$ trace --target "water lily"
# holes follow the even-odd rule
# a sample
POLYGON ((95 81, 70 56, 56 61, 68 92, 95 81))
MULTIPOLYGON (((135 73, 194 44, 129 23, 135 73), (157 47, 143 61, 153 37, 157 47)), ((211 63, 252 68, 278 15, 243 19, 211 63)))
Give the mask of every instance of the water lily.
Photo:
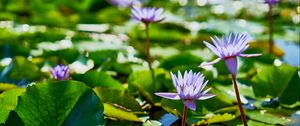
POLYGON ((138 5, 141 4, 139 0, 108 0, 108 2, 116 6, 121 7, 130 7, 134 5, 138 5))
POLYGON ((132 14, 131 16, 132 18, 142 22, 146 24, 148 24, 152 22, 159 22, 165 19, 165 17, 162 17, 162 14, 164 10, 163 8, 148 7, 144 8, 139 8, 133 7, 131 10, 132 14))
POLYGON ((69 78, 69 71, 70 71, 68 66, 66 66, 61 64, 56 66, 51 70, 51 73, 52 75, 55 79, 60 80, 64 80, 69 78))
POLYGON ((266 3, 273 6, 277 4, 280 0, 265 0, 265 4, 266 3))
POLYGON ((213 40, 213 45, 208 42, 204 41, 204 44, 215 54, 220 58, 218 58, 208 63, 206 62, 200 64, 200 67, 204 67, 205 66, 214 64, 218 62, 223 59, 224 60, 227 67, 232 75, 236 76, 237 72, 237 57, 254 57, 262 55, 260 54, 243 54, 244 51, 249 47, 248 40, 248 35, 246 34, 239 34, 235 35, 232 33, 230 33, 228 40, 224 34, 222 37, 222 42, 218 37, 212 38, 211 36, 212 42, 213 40))
POLYGON ((152 79, 153 85, 153 91, 155 91, 155 78, 154 71, 152 67, 151 62, 150 46, 149 27, 150 23, 157 22, 159 22, 165 19, 165 17, 161 17, 161 15, 163 12, 164 11, 163 8, 148 7, 144 8, 137 8, 133 7, 131 10, 132 14, 131 15, 132 18, 142 22, 143 23, 144 23, 146 30, 145 28, 146 38, 146 54, 147 58, 146 60, 148 64, 149 69, 151 72, 152 79))
POLYGON ((176 93, 170 93, 158 92, 154 94, 156 95, 165 98, 173 100, 183 100, 184 107, 182 119, 182 126, 185 126, 186 122, 186 114, 187 108, 188 108, 194 111, 196 110, 196 100, 203 100, 211 98, 215 96, 214 94, 208 94, 208 93, 211 89, 212 88, 206 89, 204 92, 203 90, 208 82, 209 81, 204 81, 204 76, 200 72, 196 73, 193 73, 191 69, 189 72, 185 71, 183 77, 182 75, 178 70, 178 76, 174 75, 172 72, 170 73, 172 78, 173 84, 176 90, 176 93))
POLYGON ((200 67, 204 67, 205 66, 214 64, 218 62, 223 59, 232 76, 233 83, 240 113, 241 113, 241 117, 244 124, 244 126, 247 126, 247 121, 245 115, 243 111, 242 104, 240 99, 239 92, 236 79, 237 69, 237 57, 253 57, 262 55, 260 54, 243 54, 244 51, 249 47, 248 40, 248 35, 246 34, 239 34, 235 35, 232 33, 230 33, 228 40, 224 34, 222 37, 222 41, 217 37, 215 35, 215 38, 211 38, 213 42, 213 45, 205 41, 204 42, 204 43, 212 52, 216 54, 219 58, 216 59, 210 62, 206 63, 205 62, 200 65, 200 67))
POLYGON ((204 76, 200 72, 196 73, 193 73, 192 70, 188 72, 186 71, 185 70, 183 77, 182 75, 178 70, 178 76, 174 75, 172 72, 170 73, 173 81, 173 84, 177 92, 178 93, 164 93, 160 92, 156 93, 155 94, 164 98, 170 99, 173 100, 179 100, 179 99, 183 100, 184 105, 190 109, 195 111, 196 109, 196 100, 203 100, 211 98, 215 96, 214 94, 208 94, 208 93, 211 89, 212 88, 206 89, 204 92, 203 90, 206 85, 209 82, 207 81, 204 82, 204 76))

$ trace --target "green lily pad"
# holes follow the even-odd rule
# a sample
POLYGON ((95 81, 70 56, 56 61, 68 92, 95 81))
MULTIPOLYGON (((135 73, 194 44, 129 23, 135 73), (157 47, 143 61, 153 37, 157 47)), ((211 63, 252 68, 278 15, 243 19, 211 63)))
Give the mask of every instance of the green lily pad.
POLYGON ((122 109, 130 111, 140 111, 142 110, 141 107, 137 101, 136 101, 134 96, 126 92, 124 91, 126 90, 119 90, 111 88, 97 87, 95 87, 94 90, 97 95, 101 100, 103 103, 107 103, 115 105, 117 107, 118 105, 120 109, 122 109))
POLYGON ((100 86, 101 87, 108 87, 121 90, 124 90, 121 83, 117 80, 113 78, 109 75, 103 72, 99 72, 94 70, 95 71, 91 71, 84 73, 86 74, 76 74, 72 76, 73 79, 79 81, 83 82, 89 86, 92 87, 100 86))
POLYGON ((139 118, 132 112, 125 111, 121 109, 119 109, 110 104, 106 103, 104 103, 104 114, 109 117, 121 120, 125 120, 138 122, 142 122, 140 118, 139 118))
POLYGON ((17 88, 17 86, 13 84, 5 83, 0 83, 0 93, 4 91, 12 89, 17 88))
POLYGON ((165 70, 161 69, 156 69, 155 72, 155 76, 156 80, 154 85, 152 78, 151 73, 150 71, 136 71, 130 74, 130 75, 128 78, 128 87, 129 91, 134 92, 138 92, 143 96, 149 101, 153 103, 158 102, 162 99, 161 98, 157 96, 154 95, 155 91, 159 91, 162 90, 165 76, 167 73, 165 70))
POLYGON ((286 125, 292 121, 286 117, 284 117, 272 114, 267 112, 263 110, 260 111, 247 111, 246 114, 250 119, 265 123, 269 124, 273 124, 276 125, 274 124, 286 125))
POLYGON ((188 52, 183 53, 179 54, 178 54, 165 59, 161 61, 161 62, 160 66, 165 69, 170 70, 175 67, 182 66, 192 66, 190 65, 196 66, 200 65, 200 64, 202 61, 203 60, 196 56, 195 56, 192 54, 188 52))
POLYGON ((207 119, 207 123, 209 124, 214 123, 224 122, 232 120, 236 118, 236 116, 228 113, 223 113, 225 114, 218 114, 214 115, 210 118, 207 119))
POLYGON ((20 88, 15 88, 17 89, 12 89, 4 92, 0 94, 0 124, 5 122, 8 117, 11 110, 14 110, 17 105, 18 97, 19 96, 26 91, 24 90, 26 89, 20 88))
POLYGON ((283 105, 287 106, 288 107, 295 107, 300 105, 300 93, 299 95, 298 90, 300 87, 300 78, 298 74, 297 73, 297 68, 284 64, 278 67, 276 66, 266 66, 264 67, 260 70, 258 70, 258 74, 253 78, 252 77, 253 84, 253 88, 254 92, 257 97, 279 97, 279 102, 283 105))
POLYGON ((84 84, 76 81, 49 81, 47 82, 38 83, 32 86, 28 87, 26 93, 20 96, 18 100, 18 104, 15 110, 19 116, 23 121, 25 125, 34 126, 64 125, 66 126, 83 125, 99 125, 104 123, 100 121, 103 116, 103 107, 97 96, 93 93, 92 89, 91 89, 84 84))
POLYGON ((89 56, 88 57, 92 59, 95 63, 96 66, 102 65, 104 62, 111 61, 109 60, 115 61, 117 57, 118 51, 114 50, 97 50, 99 51, 95 51, 89 52, 89 56))
POLYGON ((36 65, 29 61, 25 58, 20 56, 17 56, 13 58, 12 65, 13 63, 11 71, 8 74, 9 78, 13 79, 14 80, 20 81, 22 79, 35 80, 39 79, 41 75, 41 73, 39 69, 36 65))

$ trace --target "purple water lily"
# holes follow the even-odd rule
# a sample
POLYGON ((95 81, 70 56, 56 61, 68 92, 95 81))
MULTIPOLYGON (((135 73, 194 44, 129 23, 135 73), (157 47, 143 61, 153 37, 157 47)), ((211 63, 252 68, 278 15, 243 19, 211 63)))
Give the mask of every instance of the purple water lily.
POLYGON ((177 100, 182 99, 185 106, 190 109, 195 111, 196 109, 196 100, 203 100, 211 98, 215 96, 214 94, 206 94, 212 89, 210 88, 204 91, 202 91, 208 82, 209 81, 205 81, 204 83, 204 76, 200 72, 196 73, 194 73, 191 71, 187 72, 186 70, 183 77, 182 78, 182 74, 178 71, 178 76, 176 77, 172 72, 170 73, 173 81, 173 85, 174 85, 177 92, 178 93, 163 93, 159 92, 154 94, 168 99, 175 100, 177 100))
POLYGON ((55 79, 60 80, 64 80, 69 78, 69 67, 61 64, 56 66, 51 70, 52 77, 53 76, 55 79))
POLYGON ((130 7, 134 5, 140 4, 140 1, 136 0, 108 0, 108 2, 116 6, 121 7, 130 7))
POLYGON ((147 7, 145 8, 137 8, 134 7, 131 9, 131 13, 132 11, 131 17, 146 24, 148 24, 152 22, 159 22, 165 19, 165 17, 161 17, 162 12, 163 14, 164 9, 162 8, 147 7))
POLYGON ((265 4, 266 3, 272 6, 276 5, 280 0, 265 0, 265 4))
POLYGON ((236 76, 237 72, 237 58, 235 58, 239 56, 242 57, 254 57, 262 55, 260 54, 243 54, 244 51, 249 47, 248 40, 248 35, 246 34, 239 34, 235 35, 232 33, 231 32, 227 41, 225 34, 224 36, 223 34, 222 41, 217 37, 215 35, 215 38, 211 38, 213 42, 214 46, 211 44, 205 41, 204 42, 204 43, 212 52, 216 54, 219 58, 207 63, 203 63, 199 66, 201 67, 214 64, 218 62, 222 59, 224 59, 226 65, 232 75, 236 76))

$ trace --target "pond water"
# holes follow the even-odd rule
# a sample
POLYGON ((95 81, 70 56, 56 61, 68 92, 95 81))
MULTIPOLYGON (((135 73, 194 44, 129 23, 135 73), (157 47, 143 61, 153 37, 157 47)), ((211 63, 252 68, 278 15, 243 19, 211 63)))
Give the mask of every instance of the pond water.
POLYGON ((277 40, 276 42, 276 46, 277 46, 285 52, 284 56, 282 57, 283 61, 284 61, 291 65, 296 66, 300 66, 300 56, 299 58, 300 50, 300 46, 297 44, 292 42, 288 42, 281 40, 277 40))

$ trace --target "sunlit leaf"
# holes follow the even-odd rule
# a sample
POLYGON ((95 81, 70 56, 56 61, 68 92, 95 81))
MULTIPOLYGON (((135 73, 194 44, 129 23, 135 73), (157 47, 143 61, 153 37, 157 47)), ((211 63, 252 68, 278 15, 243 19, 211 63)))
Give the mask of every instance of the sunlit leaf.
POLYGON ((297 106, 291 104, 295 104, 300 101, 300 93, 299 95, 298 90, 300 87, 299 79, 300 80, 298 73, 297 75, 297 68, 285 64, 278 67, 274 66, 267 66, 262 69, 263 70, 258 70, 258 74, 252 79, 253 83, 253 89, 256 96, 261 97, 279 97, 279 101, 281 104, 288 105, 293 105, 290 107, 297 106))
POLYGON ((8 76, 12 79, 20 81, 21 79, 34 80, 39 79, 41 75, 41 73, 38 67, 34 64, 23 57, 19 56, 15 57, 14 57, 12 62, 13 66, 11 70, 8 74, 8 76))
POLYGON ((232 120, 235 118, 236 118, 236 116, 231 114, 226 113, 224 114, 218 114, 214 115, 210 118, 207 119, 207 122, 208 124, 213 123, 224 122, 232 120))
POLYGON ((154 95, 154 92, 163 88, 162 79, 163 81, 165 77, 165 73, 166 74, 168 73, 162 69, 156 69, 155 71, 156 81, 154 85, 152 78, 151 73, 150 71, 136 71, 131 74, 130 75, 128 79, 128 89, 132 92, 138 92, 148 100, 153 103, 158 102, 160 99, 160 97, 154 95))
POLYGON ((121 109, 119 109, 115 107, 110 104, 106 103, 104 103, 104 114, 109 117, 114 118, 121 120, 126 120, 130 121, 141 122, 141 118, 140 120, 133 112, 128 112, 121 109))
POLYGON ((97 125, 102 124, 101 120, 103 111, 103 107, 98 98, 89 87, 82 83, 74 81, 50 81, 46 82, 38 83, 32 86, 28 87, 26 93, 20 96, 18 100, 18 104, 15 110, 21 119, 24 121, 25 125, 36 126, 61 125, 69 126, 70 125, 97 125))
POLYGON ((83 82, 89 86, 92 87, 100 86, 101 87, 108 87, 117 89, 122 90, 124 89, 119 81, 113 78, 109 75, 104 72, 92 71, 90 71, 84 74, 76 74, 72 76, 74 80, 80 81, 83 82))
POLYGON ((170 70, 175 67, 182 66, 190 66, 192 65, 197 66, 203 61, 198 57, 193 55, 187 52, 186 53, 182 53, 177 55, 172 56, 161 61, 162 63, 160 65, 161 67, 166 69, 169 70, 170 70))
POLYGON ((131 95, 123 90, 117 90, 112 88, 96 87, 95 86, 94 90, 97 95, 101 100, 104 103, 108 103, 114 105, 115 107, 119 107, 119 109, 122 109, 130 111, 141 111, 141 107, 133 95, 131 95))
POLYGON ((254 120, 270 124, 276 124, 285 125, 291 122, 291 120, 285 117, 280 116, 268 113, 263 110, 260 111, 247 111, 246 114, 247 116, 253 120, 254 120))
POLYGON ((13 84, 5 83, 0 83, 0 93, 4 91, 12 89, 17 88, 17 86, 13 84))
POLYGON ((8 117, 11 110, 14 110, 17 105, 18 97, 19 96, 24 92, 25 92, 25 89, 21 88, 15 88, 17 89, 12 89, 4 92, 0 94, 0 124, 5 122, 8 117))

